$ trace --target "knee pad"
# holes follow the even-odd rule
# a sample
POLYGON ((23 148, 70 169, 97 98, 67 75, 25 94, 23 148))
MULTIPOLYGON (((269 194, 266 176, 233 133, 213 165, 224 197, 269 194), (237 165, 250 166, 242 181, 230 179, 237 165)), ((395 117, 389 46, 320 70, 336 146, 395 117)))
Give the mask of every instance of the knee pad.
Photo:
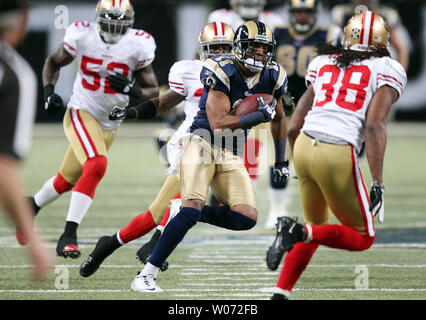
POLYGON ((54 179, 53 182, 53 187, 58 194, 62 194, 70 190, 74 187, 74 185, 66 181, 59 171, 57 175, 54 179))
POLYGON ((74 191, 76 191, 85 194, 93 199, 96 188, 100 181, 103 177, 106 171, 107 165, 107 161, 106 157, 102 156, 97 156, 86 161, 82 168, 82 175, 77 182, 75 186, 74 191))

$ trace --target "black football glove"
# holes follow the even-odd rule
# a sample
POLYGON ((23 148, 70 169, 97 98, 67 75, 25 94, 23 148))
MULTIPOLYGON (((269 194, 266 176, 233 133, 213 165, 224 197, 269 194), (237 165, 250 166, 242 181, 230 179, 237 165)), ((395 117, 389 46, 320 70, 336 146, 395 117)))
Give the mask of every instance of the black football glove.
POLYGON ((117 74, 109 77, 109 84, 112 89, 119 93, 121 93, 129 95, 136 98, 140 98, 141 96, 141 92, 140 88, 135 82, 131 82, 127 77, 121 74, 117 74))
POLYGON ((48 113, 52 114, 56 114, 65 109, 65 107, 62 99, 59 95, 54 93, 54 86, 52 85, 48 85, 44 87, 44 93, 45 109, 48 113))
POLYGON ((265 117, 265 121, 263 122, 268 122, 272 120, 275 117, 276 113, 275 107, 277 102, 276 99, 273 100, 271 104, 266 104, 261 96, 258 96, 257 99, 259 103, 259 105, 258 110, 262 112, 263 113, 265 117))
POLYGON ((286 116, 289 116, 294 112, 296 105, 294 101, 294 98, 288 90, 287 93, 282 96, 282 102, 284 110, 286 116))
POLYGON ((370 191, 370 204, 369 209, 372 213, 374 217, 378 216, 378 220, 380 224, 384 222, 384 192, 385 188, 383 183, 377 182, 373 182, 370 191))
POLYGON ((124 108, 117 106, 115 106, 109 115, 109 120, 120 120, 131 119, 136 118, 137 114, 136 109, 134 108, 124 108))
POLYGON ((290 172, 288 168, 289 163, 288 160, 287 161, 277 162, 275 162, 275 164, 272 170, 272 176, 274 184, 277 188, 283 187, 281 188, 285 187, 290 176, 290 172))

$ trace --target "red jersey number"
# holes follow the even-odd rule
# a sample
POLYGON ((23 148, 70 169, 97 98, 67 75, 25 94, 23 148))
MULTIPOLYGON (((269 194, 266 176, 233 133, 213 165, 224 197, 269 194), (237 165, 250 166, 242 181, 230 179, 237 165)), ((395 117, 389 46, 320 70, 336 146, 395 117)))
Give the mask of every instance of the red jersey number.
MULTIPOLYGON (((82 82, 82 86, 86 89, 91 91, 95 91, 99 90, 101 86, 101 82, 102 78, 100 74, 97 72, 88 68, 88 64, 102 66, 104 61, 100 59, 91 58, 83 55, 81 63, 81 69, 84 74, 90 78, 83 78, 82 82)), ((122 70, 122 74, 127 77, 129 74, 129 68, 126 64, 114 62, 112 62, 107 65, 107 70, 113 71, 118 70, 122 70)), ((111 88, 110 89, 109 82, 109 76, 104 79, 104 94, 117 94, 117 92, 111 88)))
MULTIPOLYGON (((367 93, 365 89, 368 85, 371 76, 371 72, 368 66, 360 65, 354 65, 345 70, 341 83, 342 84, 339 90, 339 93, 336 98, 336 103, 339 107, 353 111, 359 110, 363 107, 367 93), (348 89, 356 92, 355 102, 349 102, 345 100, 348 93, 348 89), (361 75, 359 83, 350 82, 354 73, 360 73, 361 75)), ((321 90, 325 90, 325 99, 316 102, 313 107, 321 107, 332 100, 335 89, 334 85, 336 84, 340 74, 343 70, 334 65, 324 65, 319 72, 318 77, 322 76, 326 73, 331 73, 330 80, 328 83, 323 83, 321 90)))

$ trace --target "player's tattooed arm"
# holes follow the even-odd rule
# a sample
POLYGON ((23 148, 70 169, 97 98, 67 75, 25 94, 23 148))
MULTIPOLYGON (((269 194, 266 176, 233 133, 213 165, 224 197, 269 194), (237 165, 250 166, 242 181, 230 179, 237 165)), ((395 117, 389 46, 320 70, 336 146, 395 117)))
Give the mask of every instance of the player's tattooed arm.
POLYGON ((158 97, 159 93, 159 87, 157 78, 151 65, 149 65, 144 68, 135 72, 134 75, 136 82, 140 87, 141 93, 139 100, 142 101, 156 97, 158 97))
POLYGON ((312 85, 309 85, 307 89, 298 102, 295 110, 290 121, 287 133, 291 148, 293 151, 294 144, 297 137, 298 136, 303 125, 306 114, 308 113, 312 106, 315 94, 312 85))
POLYGON ((72 55, 65 49, 62 43, 53 53, 49 55, 45 61, 42 72, 43 86, 49 85, 55 85, 59 77, 60 68, 70 64, 74 59, 72 55))

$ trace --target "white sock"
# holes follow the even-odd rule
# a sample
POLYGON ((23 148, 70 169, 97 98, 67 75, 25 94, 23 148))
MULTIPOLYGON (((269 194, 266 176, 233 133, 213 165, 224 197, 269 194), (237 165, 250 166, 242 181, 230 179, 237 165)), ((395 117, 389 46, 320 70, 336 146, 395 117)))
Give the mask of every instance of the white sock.
POLYGON ((269 198, 270 212, 281 212, 283 213, 278 216, 282 216, 286 214, 286 204, 287 192, 288 194, 287 188, 283 189, 279 189, 273 188, 269 185, 268 194, 269 198))
POLYGON ((57 193, 53 185, 53 182, 55 178, 55 176, 45 182, 41 189, 34 195, 34 198, 35 202, 39 207, 43 207, 57 199, 62 195, 58 193, 57 193))
POLYGON ((93 199, 88 196, 84 194, 79 192, 73 191, 71 195, 71 197, 69 209, 66 221, 72 221, 78 223, 79 225, 87 212, 93 200, 93 199))
POLYGON ((145 266, 143 270, 141 271, 141 275, 144 276, 148 275, 149 274, 153 274, 156 279, 157 273, 158 275, 159 268, 155 266, 148 262, 145 266))
POLYGON ((255 190, 257 190, 257 188, 258 182, 257 177, 255 178, 251 178, 251 180, 253 184, 255 190))

